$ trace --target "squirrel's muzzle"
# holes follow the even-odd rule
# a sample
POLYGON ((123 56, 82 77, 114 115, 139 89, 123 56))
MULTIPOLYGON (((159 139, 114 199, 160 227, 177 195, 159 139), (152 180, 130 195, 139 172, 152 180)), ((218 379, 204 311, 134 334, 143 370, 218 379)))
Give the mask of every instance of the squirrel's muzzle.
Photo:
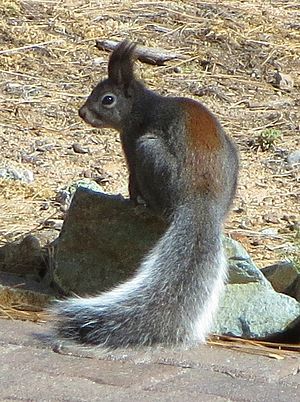
POLYGON ((97 128, 101 128, 104 127, 103 121, 98 117, 96 113, 90 110, 86 102, 81 108, 80 106, 79 113, 78 111, 80 117, 88 124, 92 126, 97 128))

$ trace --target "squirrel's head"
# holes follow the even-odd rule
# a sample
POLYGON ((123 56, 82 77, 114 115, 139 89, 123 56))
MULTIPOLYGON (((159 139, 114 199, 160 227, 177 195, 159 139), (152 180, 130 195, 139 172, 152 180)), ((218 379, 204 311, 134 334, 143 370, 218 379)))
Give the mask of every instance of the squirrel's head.
POLYGON ((133 71, 135 44, 125 40, 118 45, 109 58, 108 69, 108 78, 98 84, 92 91, 84 105, 80 108, 79 113, 80 117, 87 123, 97 128, 108 127, 114 128, 120 130, 130 113, 134 99, 134 90, 136 82, 133 71))

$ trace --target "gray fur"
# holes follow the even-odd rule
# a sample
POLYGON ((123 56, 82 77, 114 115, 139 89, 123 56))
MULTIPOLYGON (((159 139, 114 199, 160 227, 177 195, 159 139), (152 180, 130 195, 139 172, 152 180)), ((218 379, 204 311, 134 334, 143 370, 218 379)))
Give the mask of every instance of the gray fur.
POLYGON ((221 238, 223 222, 229 209, 236 190, 238 164, 237 151, 212 113, 204 109, 214 121, 220 145, 216 150, 191 148, 183 106, 188 100, 181 98, 163 97, 146 89, 134 76, 133 67, 134 45, 124 40, 111 56, 109 63, 109 77, 97 85, 80 111, 80 116, 88 123, 97 127, 108 126, 119 130, 129 170, 129 189, 131 198, 135 203, 140 196, 152 210, 162 215, 169 223, 169 227, 158 243, 144 260, 134 276, 126 282, 97 297, 59 301, 54 308, 57 319, 56 329, 59 337, 67 338, 80 343, 114 348, 132 345, 148 345, 159 343, 170 345, 182 343, 204 342, 210 327, 226 277, 227 265, 223 253, 221 238), (115 103, 113 107, 100 104, 106 93, 113 95, 115 103))

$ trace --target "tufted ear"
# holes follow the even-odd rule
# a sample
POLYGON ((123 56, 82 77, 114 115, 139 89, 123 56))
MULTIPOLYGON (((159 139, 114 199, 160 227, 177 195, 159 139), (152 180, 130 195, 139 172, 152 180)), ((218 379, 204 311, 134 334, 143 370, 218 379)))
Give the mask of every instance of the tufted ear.
POLYGON ((124 40, 117 46, 111 55, 109 59, 108 68, 108 77, 118 86, 123 86, 126 92, 131 82, 135 79, 133 70, 134 58, 134 52, 137 44, 131 42, 127 40, 124 40))

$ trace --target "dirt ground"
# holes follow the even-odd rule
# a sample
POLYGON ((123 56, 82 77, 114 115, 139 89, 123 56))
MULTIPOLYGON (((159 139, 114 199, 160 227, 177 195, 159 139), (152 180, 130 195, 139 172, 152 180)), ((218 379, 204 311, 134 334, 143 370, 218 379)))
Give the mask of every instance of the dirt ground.
POLYGON ((63 213, 55 198, 58 190, 83 177, 95 179, 105 191, 127 193, 127 176, 118 133, 106 129, 98 130, 88 127, 79 119, 77 111, 95 83, 105 76, 108 54, 95 48, 95 39, 109 39, 120 40, 128 38, 148 47, 157 47, 180 54, 184 57, 157 67, 137 62, 137 74, 153 89, 163 94, 188 96, 202 101, 216 113, 229 134, 233 136, 240 150, 241 166, 238 194, 231 214, 226 224, 226 233, 242 242, 258 265, 262 267, 286 257, 299 259, 299 165, 290 166, 287 162, 288 155, 299 148, 300 116, 300 10, 298 2, 277 0, 215 1, 100 1, 75 0, 63 1, 27 1, 1 0, 0 9, 0 169, 6 166, 32 170, 35 180, 29 185, 14 181, 0 180, 0 246, 29 232, 47 230, 47 220, 63 219, 63 213), (287 85, 278 84, 278 72, 287 75, 287 85), (74 152, 74 144, 79 144, 84 153, 74 152), (272 145, 271 133, 277 135, 277 141, 272 145))

